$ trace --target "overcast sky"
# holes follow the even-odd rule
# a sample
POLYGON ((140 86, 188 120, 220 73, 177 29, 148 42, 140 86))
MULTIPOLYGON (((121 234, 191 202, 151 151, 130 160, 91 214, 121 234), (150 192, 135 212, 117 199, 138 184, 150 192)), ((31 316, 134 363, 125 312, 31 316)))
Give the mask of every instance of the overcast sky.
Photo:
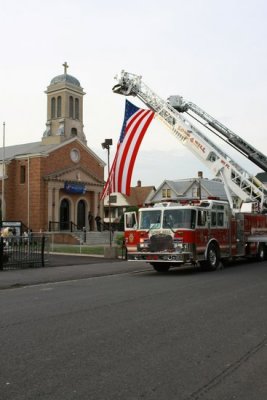
MULTIPOLYGON (((40 141, 45 128, 47 107, 45 90, 53 77, 63 73, 62 63, 67 61, 69 65, 68 73, 76 77, 86 93, 84 97, 84 129, 88 145, 105 162, 108 154, 100 147, 105 138, 112 138, 115 144, 118 140, 124 113, 125 97, 114 94, 111 89, 115 83, 114 76, 123 69, 142 76, 145 83, 164 99, 173 94, 178 94, 195 103, 251 144, 267 154, 266 130, 267 122, 266 100, 267 88, 267 23, 267 0, 165 0, 137 0, 130 2, 119 0, 45 0, 24 0, 20 2, 12 0, 0 0, 1 12, 0 34, 1 38, 1 55, 0 120, 6 123, 6 146, 16 144, 40 141)), ((168 129, 155 119, 150 126, 142 144, 137 158, 132 181, 133 187, 139 178, 143 185, 159 185, 165 180, 196 177, 199 170, 204 171, 204 177, 213 177, 202 163, 172 136, 168 129)), ((214 141, 233 157, 244 168, 253 173, 261 172, 258 168, 221 143, 215 137, 214 141)), ((138 99, 132 98, 132 102, 141 107, 145 107, 138 99)))

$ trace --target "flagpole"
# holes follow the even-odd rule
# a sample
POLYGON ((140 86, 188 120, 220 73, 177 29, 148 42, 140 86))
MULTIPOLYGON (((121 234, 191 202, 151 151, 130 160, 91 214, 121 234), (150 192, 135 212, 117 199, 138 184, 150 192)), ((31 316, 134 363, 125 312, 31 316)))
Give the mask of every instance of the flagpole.
POLYGON ((2 221, 5 220, 5 183, 5 122, 3 122, 3 151, 2 168, 2 208, 2 221))
MULTIPOLYGON (((112 246, 112 242, 111 225, 111 215, 110 198, 110 181, 109 183, 108 193, 108 197, 109 207, 108 205, 109 213, 109 237, 110 247, 112 246)), ((110 170, 110 146, 108 146, 108 176, 109 178, 110 170)))

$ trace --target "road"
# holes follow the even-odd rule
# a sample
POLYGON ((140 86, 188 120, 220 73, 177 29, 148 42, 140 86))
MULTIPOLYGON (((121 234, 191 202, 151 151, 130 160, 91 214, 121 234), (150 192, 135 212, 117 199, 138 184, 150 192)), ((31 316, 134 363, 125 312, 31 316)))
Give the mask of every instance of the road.
MULTIPOLYGON (((0 291, 1 340, 0 361, 0 398, 4 400, 75 400, 228 400, 232 399, 253 400, 267 400, 267 262, 241 264, 213 273, 205 273, 194 270, 174 270, 165 275, 161 275, 143 265, 127 272, 127 263, 123 261, 117 274, 108 274, 21 287, 0 291)), ((112 266, 102 261, 103 270, 112 266)))

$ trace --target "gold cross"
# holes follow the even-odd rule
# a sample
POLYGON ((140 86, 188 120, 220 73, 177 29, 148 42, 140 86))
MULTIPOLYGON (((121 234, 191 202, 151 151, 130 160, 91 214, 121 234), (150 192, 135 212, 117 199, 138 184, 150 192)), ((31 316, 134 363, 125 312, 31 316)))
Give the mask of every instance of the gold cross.
POLYGON ((64 64, 62 64, 64 68, 64 73, 66 76, 67 72, 67 68, 69 68, 69 67, 68 65, 66 61, 64 64))

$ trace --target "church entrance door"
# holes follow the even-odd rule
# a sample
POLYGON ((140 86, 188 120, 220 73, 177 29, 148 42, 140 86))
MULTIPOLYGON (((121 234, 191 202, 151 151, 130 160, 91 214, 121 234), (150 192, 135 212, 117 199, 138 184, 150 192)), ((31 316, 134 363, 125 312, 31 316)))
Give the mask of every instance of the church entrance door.
POLYGON ((70 210, 69 202, 67 199, 63 199, 60 206, 60 230, 70 230, 69 212, 70 210))
POLYGON ((81 230, 86 226, 85 214, 85 210, 86 206, 85 207, 85 202, 84 200, 80 200, 78 203, 77 212, 77 228, 81 230))

